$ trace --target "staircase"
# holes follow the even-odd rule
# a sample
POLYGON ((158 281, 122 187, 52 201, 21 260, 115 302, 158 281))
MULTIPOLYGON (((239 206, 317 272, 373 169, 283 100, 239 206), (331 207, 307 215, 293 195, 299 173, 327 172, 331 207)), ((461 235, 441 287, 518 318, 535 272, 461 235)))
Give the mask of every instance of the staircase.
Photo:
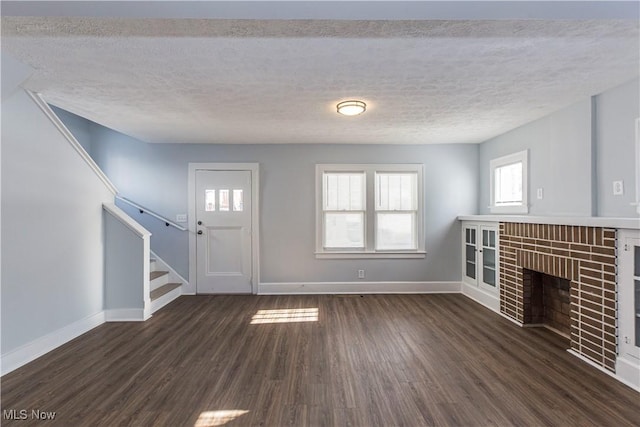
POLYGON ((168 271, 163 270, 164 266, 162 262, 154 258, 150 259, 150 290, 151 312, 154 313, 172 301, 179 297, 182 293, 182 284, 168 271))

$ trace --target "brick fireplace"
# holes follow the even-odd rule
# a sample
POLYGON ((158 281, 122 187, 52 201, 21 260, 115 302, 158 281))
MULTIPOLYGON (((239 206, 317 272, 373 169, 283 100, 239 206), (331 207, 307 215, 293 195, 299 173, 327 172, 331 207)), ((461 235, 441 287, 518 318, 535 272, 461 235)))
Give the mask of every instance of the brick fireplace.
POLYGON ((607 228, 579 226, 513 223, 500 223, 500 309, 502 313, 524 325, 545 324, 558 331, 569 336, 571 349, 608 370, 614 371, 616 358, 616 230, 607 228), (563 307, 561 298, 567 290, 569 294, 569 307, 563 307), (568 318, 563 316, 563 311, 568 313, 568 318), (535 284, 539 278, 542 282, 535 284))

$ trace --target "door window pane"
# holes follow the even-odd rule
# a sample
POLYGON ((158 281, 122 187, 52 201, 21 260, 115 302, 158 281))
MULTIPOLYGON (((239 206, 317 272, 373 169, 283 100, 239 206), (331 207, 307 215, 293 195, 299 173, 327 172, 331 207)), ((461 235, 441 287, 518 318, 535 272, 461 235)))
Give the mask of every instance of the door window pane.
POLYGON ((209 212, 214 211, 215 211, 216 207, 216 193, 215 189, 208 189, 206 190, 205 191, 205 211, 209 212))
POLYGON ((470 236, 469 243, 475 245, 476 243, 476 230, 472 228, 470 230, 469 228, 470 234, 470 236))
POLYGON ((415 215, 412 213, 404 213, 400 214, 392 213, 381 213, 377 215, 377 229, 376 250, 389 250, 412 249, 416 249, 415 232, 415 215))
POLYGON ((325 213, 325 235, 324 244, 326 248, 364 248, 364 217, 362 213, 325 213))
POLYGON ((485 248, 483 251, 483 263, 485 267, 489 267, 490 268, 495 269, 495 262, 496 258, 495 249, 489 249, 485 248))
POLYGON ((475 246, 467 244, 466 247, 466 258, 465 258, 468 262, 472 262, 475 263, 476 259, 476 255, 475 246))
POLYGON ((243 211, 243 190, 241 189, 234 189, 233 192, 233 211, 237 211, 239 212, 243 211))
POLYGON ((222 211, 229 211, 229 190, 227 189, 222 189, 220 190, 219 191, 219 210, 222 211))
POLYGON ((472 278, 470 279, 475 279, 476 273, 476 268, 475 264, 470 262, 466 262, 466 276, 472 278))
POLYGON ((484 268, 483 271, 483 280, 485 284, 496 287, 495 286, 495 270, 488 268, 484 268))

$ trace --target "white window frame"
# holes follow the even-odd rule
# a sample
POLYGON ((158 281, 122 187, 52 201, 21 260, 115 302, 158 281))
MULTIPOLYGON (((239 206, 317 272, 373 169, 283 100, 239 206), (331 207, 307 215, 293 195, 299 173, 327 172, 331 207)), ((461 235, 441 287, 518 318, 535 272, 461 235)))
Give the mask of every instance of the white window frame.
POLYGON ((528 149, 520 152, 515 153, 491 160, 489 169, 490 177, 490 212, 496 214, 528 214, 529 210, 528 197, 529 190, 528 185, 528 149), (522 200, 521 204, 497 206, 495 199, 495 173, 496 169, 520 162, 522 163, 522 200))
POLYGON ((640 216, 640 118, 635 119, 635 181, 636 185, 635 192, 635 200, 633 204, 636 206, 636 211, 640 216))
POLYGON ((424 258, 426 254, 424 234, 424 197, 423 164, 316 164, 316 246, 315 254, 318 259, 349 259, 372 258, 424 258), (376 230, 375 223, 376 216, 375 201, 375 172, 398 173, 405 173, 409 172, 417 174, 417 199, 416 230, 417 248, 409 250, 375 250, 375 234, 376 230), (323 199, 323 174, 334 172, 346 172, 365 173, 365 178, 364 249, 357 248, 349 249, 334 249, 324 248, 323 241, 324 230, 323 199))

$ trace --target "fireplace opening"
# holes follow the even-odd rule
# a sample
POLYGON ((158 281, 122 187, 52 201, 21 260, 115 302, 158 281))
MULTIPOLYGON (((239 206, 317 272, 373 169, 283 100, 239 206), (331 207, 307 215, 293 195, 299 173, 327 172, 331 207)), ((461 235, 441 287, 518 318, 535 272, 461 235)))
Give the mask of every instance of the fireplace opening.
POLYGON ((566 338, 570 338, 570 287, 571 285, 569 280, 535 271, 523 269, 523 273, 525 297, 524 311, 525 317, 525 324, 545 326, 553 331, 566 338))

